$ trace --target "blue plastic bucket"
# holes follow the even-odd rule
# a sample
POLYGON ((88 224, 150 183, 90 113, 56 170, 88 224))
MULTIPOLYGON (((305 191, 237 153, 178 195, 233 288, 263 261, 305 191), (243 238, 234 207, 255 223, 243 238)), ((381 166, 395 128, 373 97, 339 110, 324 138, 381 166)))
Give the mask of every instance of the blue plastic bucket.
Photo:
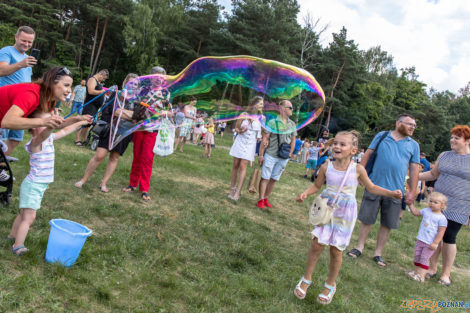
POLYGON ((54 263, 60 263, 67 267, 69 267, 75 263, 86 240, 92 233, 90 229, 78 223, 64 219, 53 219, 49 222, 51 226, 45 258, 47 262, 54 263))

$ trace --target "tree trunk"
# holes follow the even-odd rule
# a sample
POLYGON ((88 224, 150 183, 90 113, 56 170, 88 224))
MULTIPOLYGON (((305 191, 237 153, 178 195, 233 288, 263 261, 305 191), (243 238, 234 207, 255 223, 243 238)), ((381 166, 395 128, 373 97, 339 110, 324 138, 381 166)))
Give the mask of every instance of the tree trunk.
POLYGON ((94 73, 96 69, 98 62, 99 57, 102 47, 106 31, 106 29, 108 21, 108 15, 105 19, 105 20, 101 37, 97 53, 93 67, 92 72, 94 73))
POLYGON ((93 75, 93 71, 92 69, 94 61, 94 55, 96 43, 97 38, 98 34, 99 22, 100 18, 98 15, 95 29, 95 34, 93 39, 93 43, 91 56, 90 61, 90 76, 93 75))
MULTIPOLYGON (((345 59, 339 70, 334 84, 331 90, 330 95, 329 97, 331 98, 333 97, 334 89, 335 89, 340 78, 342 72, 344 68, 346 61, 345 59)), ((332 107, 333 105, 331 104, 329 108, 327 120, 326 127, 329 128, 329 123, 330 123, 332 107)))
POLYGON ((199 41, 196 53, 197 53, 198 56, 202 45, 202 40, 199 40, 199 41))
POLYGON ((84 39, 83 38, 83 28, 81 29, 80 44, 79 48, 78 63, 78 67, 79 69, 81 65, 82 49, 84 39))

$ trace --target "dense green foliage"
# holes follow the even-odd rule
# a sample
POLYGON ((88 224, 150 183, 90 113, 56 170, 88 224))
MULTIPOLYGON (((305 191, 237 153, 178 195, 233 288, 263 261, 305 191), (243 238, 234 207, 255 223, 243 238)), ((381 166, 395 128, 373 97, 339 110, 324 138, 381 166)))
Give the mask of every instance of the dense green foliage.
POLYGON ((301 132, 301 136, 315 137, 322 126, 327 124, 331 131, 355 128, 363 134, 362 144, 366 145, 377 131, 393 127, 396 116, 404 112, 416 115, 419 126, 415 134, 424 151, 435 157, 440 151, 448 149, 448 129, 457 124, 468 124, 470 120, 469 86, 463 86, 457 95, 447 91, 427 91, 424 83, 420 82, 414 68, 396 69, 393 64, 393 57, 377 46, 366 51, 360 50, 354 40, 348 37, 346 27, 333 35, 333 41, 323 48, 319 43, 319 30, 314 20, 302 26, 298 24, 299 5, 296 0, 232 0, 232 13, 225 15, 216 0, 96 0, 91 2, 82 0, 22 1, 7 0, 0 2, 0 42, 2 46, 13 43, 13 35, 18 25, 29 25, 37 31, 36 48, 41 49, 41 63, 33 69, 36 77, 51 65, 60 64, 68 66, 75 73, 76 81, 101 68, 109 68, 111 75, 110 83, 119 83, 128 72, 147 73, 151 67, 158 64, 164 66, 172 74, 177 73, 196 58, 209 55, 227 55, 246 54, 275 60, 302 67, 313 73, 327 94, 327 104, 321 118, 301 132))

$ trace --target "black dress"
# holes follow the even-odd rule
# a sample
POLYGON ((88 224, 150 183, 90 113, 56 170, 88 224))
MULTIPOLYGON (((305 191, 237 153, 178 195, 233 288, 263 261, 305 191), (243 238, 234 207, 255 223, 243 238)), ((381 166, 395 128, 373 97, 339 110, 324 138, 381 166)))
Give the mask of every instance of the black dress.
MULTIPOLYGON (((109 123, 111 122, 112 114, 113 114, 114 100, 116 93, 114 92, 108 99, 109 104, 105 107, 101 113, 101 120, 105 121, 109 123)), ((117 152, 122 156, 132 139, 132 134, 124 138, 121 142, 120 142, 110 151, 117 152)), ((109 144, 110 130, 105 135, 100 137, 99 140, 98 147, 103 148, 109 150, 109 144)))
MULTIPOLYGON (((84 115, 88 114, 92 116, 94 116, 98 110, 103 104, 105 99, 104 95, 98 96, 89 94, 88 88, 86 85, 86 96, 84 102, 87 105, 83 107, 83 108, 82 114, 84 115), (92 102, 88 103, 90 100, 94 99, 92 102), (94 100, 95 97, 99 97, 95 99, 94 100)), ((103 89, 103 85, 99 83, 99 82, 96 78, 92 77, 90 79, 92 78, 96 80, 96 85, 95 90, 98 91, 102 91, 103 89)))

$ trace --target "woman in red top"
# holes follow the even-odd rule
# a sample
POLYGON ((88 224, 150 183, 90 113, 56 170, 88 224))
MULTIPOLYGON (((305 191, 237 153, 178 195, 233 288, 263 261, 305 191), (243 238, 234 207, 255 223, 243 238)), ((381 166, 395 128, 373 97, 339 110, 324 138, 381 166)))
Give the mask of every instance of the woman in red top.
POLYGON ((71 87, 73 80, 70 71, 64 67, 53 67, 44 74, 42 78, 33 83, 24 83, 4 86, 0 88, 0 118, 1 128, 12 129, 26 129, 40 127, 61 128, 81 120, 89 119, 90 116, 68 118, 65 122, 62 117, 54 114, 47 118, 28 118, 39 106, 43 112, 51 112, 55 107, 56 101, 65 101, 67 96, 71 91, 71 87))

